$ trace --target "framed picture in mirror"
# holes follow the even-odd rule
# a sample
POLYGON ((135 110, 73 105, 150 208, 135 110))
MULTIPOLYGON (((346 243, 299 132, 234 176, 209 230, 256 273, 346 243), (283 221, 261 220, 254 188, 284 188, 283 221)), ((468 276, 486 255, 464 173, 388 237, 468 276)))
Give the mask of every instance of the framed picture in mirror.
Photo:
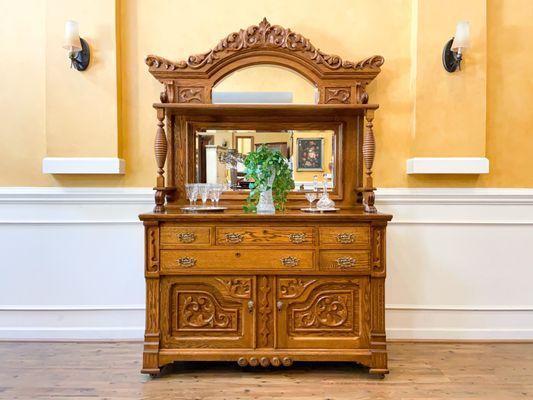
POLYGON ((280 152, 284 157, 289 158, 290 158, 289 149, 287 143, 288 142, 272 142, 268 143, 259 143, 255 145, 255 150, 257 150, 261 145, 265 146, 271 150, 276 150, 280 152))
POLYGON ((324 171, 323 161, 324 162, 324 138, 297 138, 297 171, 324 171))

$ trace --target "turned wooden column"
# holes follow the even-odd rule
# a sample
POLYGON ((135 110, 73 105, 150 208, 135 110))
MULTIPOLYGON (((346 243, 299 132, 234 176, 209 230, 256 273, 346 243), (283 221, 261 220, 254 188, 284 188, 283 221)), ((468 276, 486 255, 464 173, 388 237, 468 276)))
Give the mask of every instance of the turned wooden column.
POLYGON ((165 195, 165 185, 164 168, 166 160, 168 147, 167 140, 164 128, 165 108, 158 108, 157 110, 158 128, 156 134, 154 147, 155 153, 155 157, 158 169, 157 172, 156 187, 154 187, 155 193, 155 203, 154 212, 159 213, 164 211, 165 195))
POLYGON ((366 170, 365 173, 366 174, 363 191, 363 201, 364 211, 370 213, 376 213, 377 211, 374 205, 375 198, 372 174, 372 169, 375 156, 376 145, 375 144, 375 139, 373 131, 374 110, 366 110, 365 115, 366 127, 363 140, 363 158, 366 170))

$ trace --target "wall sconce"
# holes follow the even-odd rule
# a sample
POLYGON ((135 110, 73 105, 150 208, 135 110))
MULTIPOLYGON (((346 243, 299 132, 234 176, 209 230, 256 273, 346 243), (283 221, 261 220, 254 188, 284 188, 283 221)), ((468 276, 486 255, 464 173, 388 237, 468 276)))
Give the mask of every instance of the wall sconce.
POLYGON ((65 42, 63 47, 69 51, 68 55, 71 62, 71 68, 74 68, 79 71, 83 71, 87 69, 90 59, 90 50, 87 42, 79 36, 78 22, 70 20, 65 23, 65 42))
POLYGON ((447 42, 443 50, 442 59, 445 70, 451 73, 460 68, 463 50, 470 46, 470 26, 468 21, 461 21, 457 24, 455 36, 447 42))

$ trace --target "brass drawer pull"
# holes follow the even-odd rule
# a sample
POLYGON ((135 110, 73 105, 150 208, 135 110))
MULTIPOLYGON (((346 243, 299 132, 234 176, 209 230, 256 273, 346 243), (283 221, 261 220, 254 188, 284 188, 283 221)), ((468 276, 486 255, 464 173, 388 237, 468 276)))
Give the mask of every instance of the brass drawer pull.
POLYGON ((356 259, 351 257, 340 257, 336 259, 336 263, 338 267, 343 268, 352 268, 356 266, 356 259))
POLYGON ((294 267, 298 265, 300 260, 297 258, 292 256, 288 256, 281 259, 283 266, 294 267))
POLYGON ((195 266, 196 264, 196 259, 191 257, 189 257, 185 256, 187 257, 182 257, 177 260, 178 265, 184 268, 190 268, 195 266))
POLYGON ((292 233, 289 235, 289 239, 292 243, 299 244, 304 242, 306 238, 306 234, 302 232, 298 233, 292 233))
POLYGON ((243 241, 243 235, 239 233, 228 233, 224 235, 227 242, 235 244, 243 241))
POLYGON ((196 239, 196 234, 191 232, 183 232, 178 234, 178 238, 181 243, 191 243, 195 241, 196 239))
POLYGON ((353 233, 341 233, 336 235, 336 239, 338 243, 345 244, 349 244, 354 243, 355 239, 355 237, 353 233))

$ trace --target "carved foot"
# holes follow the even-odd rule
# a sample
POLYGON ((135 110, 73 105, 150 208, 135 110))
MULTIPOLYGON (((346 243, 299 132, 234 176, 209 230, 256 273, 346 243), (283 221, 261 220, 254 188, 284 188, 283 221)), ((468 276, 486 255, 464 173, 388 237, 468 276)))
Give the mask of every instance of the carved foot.
POLYGON ((145 374, 149 374, 151 378, 158 378, 160 375, 160 369, 158 368, 152 368, 146 369, 148 368, 143 368, 141 371, 141 373, 145 374))
POLYGON ((385 375, 385 374, 389 374, 389 370, 385 368, 386 369, 380 368, 371 368, 370 370, 369 368, 369 373, 379 379, 384 379, 385 375))

